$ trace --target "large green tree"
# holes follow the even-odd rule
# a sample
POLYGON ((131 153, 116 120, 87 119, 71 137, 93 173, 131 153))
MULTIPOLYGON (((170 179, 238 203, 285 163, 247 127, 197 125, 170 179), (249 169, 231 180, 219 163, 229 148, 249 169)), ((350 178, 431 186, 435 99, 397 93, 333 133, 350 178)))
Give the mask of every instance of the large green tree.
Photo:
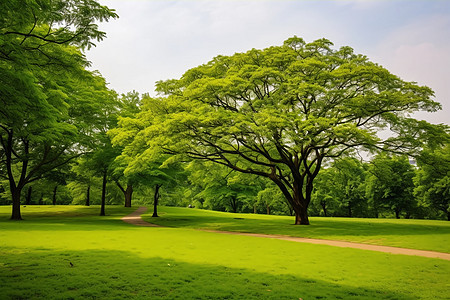
POLYGON ((167 152, 196 159, 207 160, 227 166, 236 171, 267 177, 276 184, 295 212, 295 224, 309 224, 308 211, 314 181, 325 159, 337 157, 348 151, 359 147, 400 151, 414 148, 425 124, 408 117, 408 113, 420 110, 435 111, 441 106, 431 99, 433 92, 428 88, 404 81, 362 55, 354 54, 350 46, 334 50, 330 41, 323 39, 306 44, 302 38, 293 37, 285 41, 283 45, 260 50, 255 49, 230 56, 219 56, 205 64, 189 70, 178 80, 170 80, 158 83, 157 89, 165 98, 160 100, 162 108, 159 115, 147 117, 142 112, 141 117, 150 120, 150 125, 144 130, 148 143, 148 149, 162 148, 167 152), (391 130, 391 137, 382 141, 376 133, 381 129, 391 130))
POLYGON ((105 36, 104 32, 98 30, 97 22, 118 16, 113 11, 95 1, 89 0, 82 1, 76 0, 58 1, 48 0, 0 1, 0 122, 1 168, 9 182, 9 187, 13 202, 12 219, 21 220, 20 205, 20 194, 25 185, 41 178, 48 172, 66 163, 84 151, 83 146, 76 138, 83 129, 86 118, 77 113, 77 99, 85 99, 87 95, 102 93, 106 90, 103 78, 86 70, 88 62, 80 49, 92 47, 94 40, 100 40, 105 36))

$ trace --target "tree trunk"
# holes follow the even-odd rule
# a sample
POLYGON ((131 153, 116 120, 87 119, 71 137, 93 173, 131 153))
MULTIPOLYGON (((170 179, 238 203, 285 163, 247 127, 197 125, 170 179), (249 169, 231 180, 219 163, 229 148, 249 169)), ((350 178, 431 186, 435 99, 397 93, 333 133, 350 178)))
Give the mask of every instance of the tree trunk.
POLYGON ((26 201, 25 203, 26 205, 30 205, 31 203, 32 190, 32 186, 29 186, 27 193, 26 201))
POLYGON ((400 210, 399 209, 395 209, 395 213, 396 219, 400 219, 400 210))
POLYGON ((107 170, 105 169, 103 173, 102 191, 101 202, 101 209, 100 216, 105 216, 105 212, 106 196, 106 192, 107 174, 107 170))
POLYGON ((311 199, 312 186, 311 182, 309 185, 308 183, 305 190, 305 196, 303 196, 302 191, 302 189, 298 188, 294 188, 293 191, 293 202, 297 204, 294 208, 294 205, 293 208, 295 212, 295 225, 310 225, 309 220, 308 213, 307 209, 311 199))
POLYGON ((85 204, 86 206, 90 206, 90 187, 91 189, 90 185, 88 185, 86 195, 86 200, 85 204))
POLYGON ((326 203, 325 201, 321 201, 320 203, 324 213, 325 218, 326 217, 328 217, 327 212, 326 203))
MULTIPOLYGON (((313 189, 313 181, 320 169, 321 163, 323 158, 316 149, 315 167, 312 169, 312 164, 307 162, 304 158, 301 158, 302 162, 297 155, 291 163, 298 168, 301 164, 308 169, 304 173, 296 172, 292 172, 293 182, 288 184, 286 179, 277 175, 277 169, 273 166, 271 168, 271 172, 268 176, 279 188, 291 206, 295 213, 295 225, 309 225, 308 211, 308 207, 311 201, 311 197, 313 189)), ((285 152, 281 154, 285 157, 285 152)))
MULTIPOLYGON (((295 184, 292 191, 292 195, 290 195, 288 190, 282 184, 278 184, 286 198, 290 203, 295 215, 295 225, 310 225, 309 221, 307 209, 310 202, 311 196, 312 186, 306 189, 306 196, 304 197, 302 193, 302 189, 295 184)), ((277 181, 274 182, 277 183, 277 181)))
POLYGON ((233 213, 237 213, 237 198, 235 197, 231 197, 230 200, 230 204, 232 208, 233 213))
POLYGON ((52 203, 55 207, 56 204, 56 200, 57 188, 58 187, 57 184, 54 188, 53 193, 52 203))
POLYGON ((126 207, 131 207, 131 203, 132 197, 133 189, 131 184, 127 184, 127 188, 125 190, 122 186, 118 180, 115 180, 116 184, 122 192, 124 195, 125 200, 124 205, 126 207))
POLYGON ((267 215, 270 215, 270 207, 267 203, 266 205, 266 209, 267 215))
POLYGON ((154 208, 152 217, 158 217, 157 208, 159 197, 159 190, 162 185, 157 184, 155 185, 154 202, 154 208))
POLYGON ((306 209, 302 207, 300 209, 296 210, 295 211, 295 225, 310 225, 307 211, 307 207, 306 209))
POLYGON ((131 203, 132 199, 133 189, 132 185, 128 184, 126 189, 125 192, 125 207, 131 207, 131 203))
POLYGON ((40 197, 38 201, 38 205, 43 205, 43 194, 42 191, 40 197))
POLYGON ((12 191, 12 201, 13 199, 12 208, 12 214, 10 219, 13 220, 22 220, 20 208, 20 196, 21 192, 20 189, 16 188, 16 189, 12 191))

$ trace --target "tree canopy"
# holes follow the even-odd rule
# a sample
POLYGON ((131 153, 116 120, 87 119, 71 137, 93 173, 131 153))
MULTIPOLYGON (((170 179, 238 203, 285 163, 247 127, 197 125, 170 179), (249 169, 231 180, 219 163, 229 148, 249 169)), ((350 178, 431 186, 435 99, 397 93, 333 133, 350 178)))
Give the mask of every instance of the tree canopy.
POLYGON ((145 128, 138 134, 146 140, 146 152, 149 156, 154 151, 164 151, 178 156, 210 161, 224 165, 236 171, 258 175, 271 179, 281 191, 294 210, 297 224, 309 224, 307 209, 310 202, 314 181, 325 159, 331 159, 358 148, 370 150, 409 151, 417 147, 419 138, 431 124, 411 118, 409 114, 419 110, 434 111, 440 108, 440 104, 432 100, 433 93, 431 89, 401 79, 362 55, 355 54, 349 46, 334 50, 330 41, 322 39, 307 43, 302 38, 294 37, 285 41, 283 45, 260 50, 253 49, 245 53, 237 53, 231 56, 219 56, 205 64, 189 70, 179 79, 162 81, 157 84, 157 90, 163 97, 157 101, 160 108, 156 115, 153 109, 141 111, 140 120, 146 120, 145 128), (389 139, 381 139, 377 134, 381 129, 390 131, 389 139))
POLYGON ((82 111, 91 108, 102 108, 94 102, 110 96, 104 80, 98 74, 85 70, 89 64, 81 50, 93 46, 93 40, 102 40, 106 34, 98 29, 97 21, 104 21, 117 16, 113 11, 92 0, 83 1, 73 0, 64 1, 36 0, 23 1, 13 0, 0 2, 0 102, 0 142, 2 147, 0 167, 8 180, 13 200, 12 219, 21 219, 20 210, 20 194, 23 187, 30 182, 40 179, 46 173, 66 163, 83 151, 83 135, 90 135, 92 128, 87 129, 85 124, 91 124, 97 112, 92 109, 89 120, 82 111))

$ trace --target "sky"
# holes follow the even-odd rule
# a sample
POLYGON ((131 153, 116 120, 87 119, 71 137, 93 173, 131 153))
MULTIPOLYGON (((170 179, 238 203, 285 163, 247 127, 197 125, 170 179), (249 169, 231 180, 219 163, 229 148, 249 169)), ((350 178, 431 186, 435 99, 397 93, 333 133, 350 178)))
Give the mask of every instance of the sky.
POLYGON ((418 113, 414 117, 434 123, 450 123, 450 1, 446 0, 178 0, 99 0, 101 4, 116 10, 119 18, 99 25, 108 36, 85 54, 92 63, 92 68, 98 70, 106 79, 110 87, 120 93, 134 91, 155 95, 154 88, 155 81, 179 78, 189 69, 208 62, 217 55, 231 55, 237 52, 245 52, 253 48, 262 49, 272 46, 282 45, 283 41, 295 35, 309 42, 322 38, 330 39, 336 49, 342 46, 351 46, 357 53, 366 55, 370 60, 379 64, 406 81, 413 81, 431 88, 435 91, 435 100, 442 104, 444 110, 434 113, 418 113))

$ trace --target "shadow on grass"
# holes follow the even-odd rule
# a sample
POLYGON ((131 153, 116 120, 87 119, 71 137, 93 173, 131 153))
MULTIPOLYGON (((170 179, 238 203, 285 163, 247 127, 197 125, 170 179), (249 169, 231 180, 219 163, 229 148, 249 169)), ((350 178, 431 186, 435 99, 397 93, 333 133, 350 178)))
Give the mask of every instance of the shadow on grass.
POLYGON ((290 275, 275 275, 236 268, 203 264, 195 264, 159 258, 141 258, 124 251, 102 251, 98 250, 80 251, 45 251, 37 250, 26 253, 16 253, 15 249, 2 248, 0 252, 0 284, 1 296, 5 299, 417 299, 414 297, 387 290, 377 290, 361 287, 354 287, 290 275))

